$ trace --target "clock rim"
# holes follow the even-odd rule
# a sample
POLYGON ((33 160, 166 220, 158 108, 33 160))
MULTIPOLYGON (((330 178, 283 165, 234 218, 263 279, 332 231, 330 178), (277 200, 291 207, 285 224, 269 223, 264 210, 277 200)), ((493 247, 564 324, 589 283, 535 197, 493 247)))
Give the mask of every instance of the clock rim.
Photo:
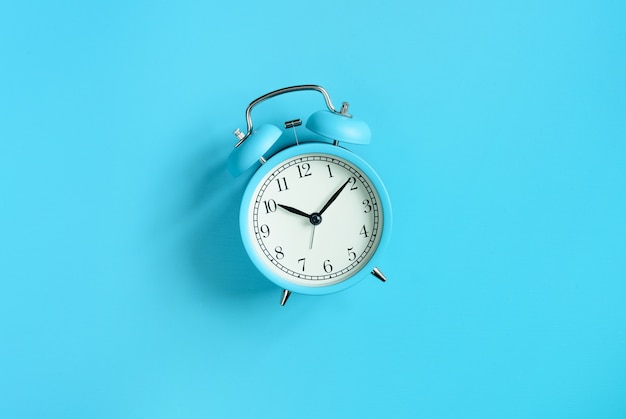
POLYGON ((392 219, 391 204, 387 190, 379 176, 365 160, 342 146, 325 143, 305 143, 286 148, 275 154, 259 167, 249 181, 243 195, 240 207, 239 221, 241 237, 247 254, 257 269, 268 279, 280 287, 296 293, 315 295, 329 294, 347 289, 364 279, 374 269, 382 251, 387 247, 391 233, 392 219), (304 285, 295 283, 281 277, 274 272, 264 258, 261 258, 255 250, 253 241, 248 226, 248 210, 251 203, 253 193, 264 176, 269 173, 283 162, 302 154, 312 154, 310 153, 328 154, 346 160, 367 176, 378 193, 380 200, 382 216, 382 227, 380 240, 369 261, 361 267, 357 267, 354 274, 341 282, 325 285, 304 285))

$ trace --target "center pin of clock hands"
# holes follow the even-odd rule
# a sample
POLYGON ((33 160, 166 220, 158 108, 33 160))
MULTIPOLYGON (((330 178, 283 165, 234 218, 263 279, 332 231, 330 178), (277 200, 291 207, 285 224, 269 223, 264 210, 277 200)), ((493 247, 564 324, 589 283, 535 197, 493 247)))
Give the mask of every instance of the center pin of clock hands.
POLYGON ((315 232, 315 227, 322 223, 322 215, 338 197, 340 194, 350 182, 350 177, 330 198, 325 204, 319 212, 315 212, 311 214, 308 214, 300 210, 290 206, 281 204, 276 204, 280 207, 291 213, 302 216, 308 218, 313 227, 310 243, 310 249, 312 249, 315 232))
POLYGON ((312 249, 315 232, 315 227, 321 223, 322 219, 321 214, 317 213, 309 214, 305 213, 305 212, 290 206, 281 204, 276 204, 280 207, 291 213, 302 216, 308 219, 313 226, 310 243, 309 249, 312 249))

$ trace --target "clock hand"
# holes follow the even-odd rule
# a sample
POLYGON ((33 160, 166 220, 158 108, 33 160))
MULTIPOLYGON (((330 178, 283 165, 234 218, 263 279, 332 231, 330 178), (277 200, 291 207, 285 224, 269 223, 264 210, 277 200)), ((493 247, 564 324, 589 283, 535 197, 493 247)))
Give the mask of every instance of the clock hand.
POLYGON ((315 233, 315 229, 316 225, 314 223, 312 232, 311 236, 310 245, 309 249, 312 249, 315 233))
POLYGON ((348 184, 350 181, 350 177, 331 197, 329 200, 323 207, 319 212, 318 214, 322 215, 330 205, 336 200, 339 195, 348 184))
POLYGON ((312 217, 310 215, 302 211, 287 205, 277 204, 280 207, 290 212, 304 217, 308 218, 312 217))

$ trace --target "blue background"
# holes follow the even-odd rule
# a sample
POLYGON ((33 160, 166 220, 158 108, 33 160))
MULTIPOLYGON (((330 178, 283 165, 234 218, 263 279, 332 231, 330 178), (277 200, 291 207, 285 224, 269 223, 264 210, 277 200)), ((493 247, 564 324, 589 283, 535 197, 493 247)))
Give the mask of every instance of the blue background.
MULTIPOLYGON (((502 2, 271 2, 7 2, 0 6, 0 417, 158 418, 229 417, 471 417, 626 418, 626 9, 621 1, 522 1, 502 2), (278 306, 280 290, 261 277, 247 259, 238 234, 237 209, 248 175, 233 180, 226 171, 226 159, 234 144, 233 129, 244 125, 243 110, 252 99, 275 88, 302 83, 322 84, 336 103, 349 100, 352 112, 371 124, 373 144, 351 148, 377 170, 388 187, 394 209, 394 235, 380 265, 390 282, 365 281, 347 291, 325 297, 293 296, 285 308, 278 306)), ((323 105, 314 92, 280 98, 254 111, 256 120, 277 123, 310 113, 323 105)))

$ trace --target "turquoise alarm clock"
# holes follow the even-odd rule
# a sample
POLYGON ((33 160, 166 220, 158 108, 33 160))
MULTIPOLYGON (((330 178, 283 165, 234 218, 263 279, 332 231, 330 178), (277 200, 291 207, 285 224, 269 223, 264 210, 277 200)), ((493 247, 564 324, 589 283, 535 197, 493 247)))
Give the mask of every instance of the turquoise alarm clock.
POLYGON ((391 228, 391 207, 388 194, 381 179, 369 164, 340 144, 368 144, 371 137, 369 126, 348 113, 348 103, 344 102, 340 110, 336 111, 326 90, 316 85, 299 85, 276 90, 251 101, 246 110, 247 133, 235 129, 238 141, 228 160, 228 168, 235 177, 254 166, 259 166, 246 187, 241 204, 239 221, 242 240, 247 253, 254 264, 263 275, 283 289, 280 304, 284 305, 292 292, 317 295, 326 294, 346 289, 371 274, 384 282, 386 278, 376 264, 380 252, 388 244, 391 228), (255 129, 252 124, 251 111, 260 102, 279 95, 306 90, 317 91, 323 95, 327 108, 313 113, 307 120, 306 129, 329 140, 307 141, 299 140, 295 130, 303 122, 299 119, 286 122, 285 129, 294 129, 295 143, 268 157, 269 151, 284 131, 273 125, 262 125, 255 129))

